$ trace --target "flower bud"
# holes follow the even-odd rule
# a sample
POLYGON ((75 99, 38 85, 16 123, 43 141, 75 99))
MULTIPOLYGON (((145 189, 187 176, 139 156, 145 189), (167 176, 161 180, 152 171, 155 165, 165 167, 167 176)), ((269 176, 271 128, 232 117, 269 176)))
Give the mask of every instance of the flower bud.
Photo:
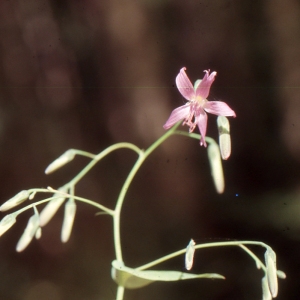
POLYGON ((27 200, 30 194, 27 190, 23 190, 10 199, 3 203, 0 208, 0 211, 5 211, 17 206, 22 203, 26 200, 27 200))
POLYGON ((277 274, 278 278, 282 279, 286 279, 286 275, 283 271, 279 270, 277 270, 277 274))
POLYGON ((217 124, 219 133, 219 143, 221 155, 223 160, 227 160, 229 157, 231 153, 231 144, 230 129, 230 125, 228 119, 224 116, 218 116, 217 120, 217 124))
POLYGON ((68 241, 71 234, 72 229, 75 217, 76 211, 76 204, 74 200, 71 197, 65 205, 64 219, 63 222, 61 234, 61 239, 64 243, 68 241))
POLYGON ((274 251, 269 247, 268 247, 265 253, 266 273, 266 277, 267 275, 269 289, 272 296, 274 298, 277 296, 278 292, 278 283, 277 276, 276 259, 276 255, 274 251))
POLYGON ((13 212, 13 214, 9 214, 4 217, 0 222, 0 236, 1 236, 13 226, 16 222, 16 216, 13 212))
POLYGON ((187 270, 191 270, 191 269, 193 265, 193 261, 194 257, 195 247, 194 247, 196 244, 193 239, 191 239, 186 249, 185 260, 185 266, 187 270))
POLYGON ((73 160, 76 154, 76 153, 73 149, 69 149, 63 154, 55 160, 46 168, 45 173, 48 174, 49 174, 55 171, 63 166, 73 160))
POLYGON ((38 227, 37 232, 36 230, 35 237, 36 239, 40 239, 42 234, 42 232, 41 227, 38 227))
POLYGON ((272 296, 269 289, 267 277, 265 275, 262 279, 262 286, 263 298, 261 299, 266 300, 272 300, 272 296))
POLYGON ((36 233, 39 227, 39 216, 37 212, 35 212, 35 214, 29 218, 28 224, 27 225, 21 237, 18 242, 16 247, 16 251, 19 252, 23 251, 29 244, 32 240, 36 233))
POLYGON ((223 170, 219 147, 216 143, 210 143, 207 148, 209 161, 211 169, 211 172, 215 187, 217 192, 220 194, 224 192, 225 185, 224 180, 223 170))
MULTIPOLYGON (((65 200, 65 196, 64 198, 60 193, 55 193, 54 195, 55 199, 49 201, 45 207, 43 209, 40 214, 40 226, 42 227, 46 225, 53 217, 62 204, 65 200)), ((60 188, 59 191, 63 192, 67 192, 67 189, 63 188, 60 188)))

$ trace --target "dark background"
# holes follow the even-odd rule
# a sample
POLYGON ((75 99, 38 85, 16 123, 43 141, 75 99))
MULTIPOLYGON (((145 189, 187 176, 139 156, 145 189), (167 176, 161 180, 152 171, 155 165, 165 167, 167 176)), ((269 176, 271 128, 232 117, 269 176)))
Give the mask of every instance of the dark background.
MULTIPOLYGON (((72 1, 2 0, 0 4, 0 193, 2 203, 21 190, 35 187, 60 186, 72 178, 89 160, 80 158, 52 175, 46 176, 43 171, 49 163, 70 147, 97 153, 113 143, 127 141, 145 149, 165 132, 162 127, 172 110, 185 102, 175 86, 175 77, 184 65, 192 81, 202 77, 205 69, 219 72, 208 99, 224 100, 236 111, 237 118, 231 119, 232 155, 224 164, 226 189, 223 195, 216 194, 211 179, 206 150, 195 140, 177 136, 170 139, 150 156, 132 184, 127 196, 122 217, 122 238, 125 263, 133 268, 186 246, 191 237, 200 243, 224 240, 259 240, 271 245, 277 254, 278 268, 286 272, 288 279, 279 281, 279 299, 299 299, 300 251, 300 187, 299 183, 300 143, 300 2, 293 0, 200 0, 85 0, 72 1)), ((116 285, 110 278, 110 263, 114 259, 111 219, 107 216, 95 216, 96 210, 79 202, 72 236, 68 244, 60 244, 60 232, 63 208, 45 229, 41 240, 33 241, 23 253, 15 253, 15 246, 32 212, 25 213, 18 218, 18 223, 0 239, 0 299, 10 300, 67 299, 80 300, 115 299, 116 285)), ((226 276, 225 282, 207 279, 176 283, 155 283, 145 288, 126 292, 124 300, 183 299, 261 299, 261 285, 262 271, 256 269, 254 262, 240 248, 228 247, 197 251, 193 271, 197 273, 216 272, 226 276)), ((130 150, 120 150, 102 161, 77 187, 77 194, 113 207, 122 184, 136 157, 130 150)), ((177 270, 184 270, 183 256, 159 267, 177 270)), ((208 135, 217 139, 216 116, 209 115, 208 135)), ((251 249, 263 257, 263 249, 255 247, 251 249)))

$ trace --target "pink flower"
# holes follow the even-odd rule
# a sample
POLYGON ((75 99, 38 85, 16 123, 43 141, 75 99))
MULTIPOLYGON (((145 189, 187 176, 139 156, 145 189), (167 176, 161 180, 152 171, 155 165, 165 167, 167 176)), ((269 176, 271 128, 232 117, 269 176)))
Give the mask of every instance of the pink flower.
POLYGON ((235 112, 224 102, 218 101, 209 101, 206 99, 209 94, 210 88, 214 80, 217 73, 213 72, 209 74, 210 70, 204 70, 205 74, 202 80, 197 80, 193 88, 193 86, 185 72, 186 68, 184 66, 180 71, 176 78, 176 84, 179 91, 184 98, 188 100, 188 103, 173 110, 169 118, 163 127, 166 129, 170 128, 180 120, 184 120, 183 125, 187 124, 190 128, 188 132, 192 133, 197 124, 201 135, 200 145, 206 146, 205 138, 207 125, 207 116, 206 112, 220 116, 236 116, 235 112))

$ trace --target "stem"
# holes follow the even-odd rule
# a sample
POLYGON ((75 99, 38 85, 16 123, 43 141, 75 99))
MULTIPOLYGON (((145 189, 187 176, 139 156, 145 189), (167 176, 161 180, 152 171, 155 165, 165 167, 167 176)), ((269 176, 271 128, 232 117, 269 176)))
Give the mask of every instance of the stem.
MULTIPOLYGON (((191 133, 183 131, 178 130, 173 133, 175 134, 181 135, 185 136, 199 140, 201 139, 201 135, 195 133, 191 133)), ((212 138, 206 136, 205 139, 206 142, 210 144, 214 143, 216 144, 215 140, 212 138)))
POLYGON ((95 166, 100 160, 110 153, 118 149, 123 148, 127 148, 132 150, 139 154, 141 150, 136 146, 134 144, 128 143, 117 143, 107 148, 95 156, 93 160, 74 177, 66 186, 70 186, 75 185, 95 166))
MULTIPOLYGON (((265 248, 269 248, 270 247, 266 244, 262 242, 250 241, 234 241, 230 242, 226 241, 228 242, 220 242, 201 244, 199 245, 195 245, 195 249, 199 249, 212 247, 229 246, 239 246, 247 244, 252 245, 257 245, 265 248)), ((186 253, 186 249, 182 249, 182 250, 177 251, 158 259, 139 267, 135 269, 137 270, 144 270, 166 261, 173 258, 186 253)), ((253 255, 252 258, 256 261, 255 257, 253 255)))
MULTIPOLYGON (((52 190, 46 189, 30 189, 33 191, 37 190, 39 192, 43 192, 54 193, 52 192, 58 193, 67 198, 72 198, 75 200, 86 203, 99 209, 104 211, 110 215, 114 216, 114 211, 98 203, 88 199, 81 197, 65 193, 58 190, 50 189, 52 190)), ((26 206, 16 212, 19 214, 33 207, 34 206, 42 204, 58 198, 61 198, 61 196, 52 196, 52 197, 38 201, 26 206)))
POLYGON ((245 246, 241 244, 242 245, 238 245, 247 253, 248 253, 250 257, 252 257, 255 262, 256 262, 257 266, 258 269, 262 268, 266 273, 266 268, 262 261, 248 248, 245 246))
POLYGON ((123 286, 118 286, 116 298, 116 300, 123 300, 124 293, 125 289, 123 286))
POLYGON ((177 127, 179 126, 180 122, 179 122, 169 130, 161 137, 156 141, 144 152, 141 149, 139 152, 139 156, 137 160, 125 181, 120 192, 116 205, 115 209, 114 220, 113 218, 114 224, 114 239, 116 258, 119 261, 123 261, 122 254, 121 242, 120 223, 120 218, 122 206, 127 192, 130 185, 134 177, 142 164, 149 155, 160 145, 169 137, 173 134, 177 127))
POLYGON ((75 149, 69 149, 73 151, 74 151, 76 155, 79 155, 93 159, 97 156, 96 155, 86 151, 75 149))

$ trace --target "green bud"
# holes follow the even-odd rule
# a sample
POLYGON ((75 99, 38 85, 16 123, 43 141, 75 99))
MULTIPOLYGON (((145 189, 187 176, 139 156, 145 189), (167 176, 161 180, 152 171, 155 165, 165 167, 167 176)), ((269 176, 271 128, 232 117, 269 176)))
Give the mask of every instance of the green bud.
POLYGON ((195 250, 195 244, 196 244, 193 239, 191 239, 186 249, 185 260, 185 266, 187 270, 191 270, 192 266, 193 266, 193 262, 195 250))
POLYGON ((225 185, 221 158, 220 153, 219 146, 215 143, 210 143, 207 148, 209 161, 211 169, 211 173, 214 183, 217 192, 220 194, 224 192, 225 185))
POLYGON ((266 250, 265 254, 266 272, 266 277, 267 275, 269 289, 272 296, 274 298, 277 296, 278 292, 278 283, 277 276, 276 259, 276 255, 274 251, 270 247, 266 250))
POLYGON ((16 251, 19 252, 23 251, 30 243, 35 235, 39 227, 39 216, 37 212, 35 212, 35 214, 29 218, 27 225, 21 237, 18 242, 16 247, 16 251))
POLYGON ((272 296, 269 289, 267 277, 265 275, 262 279, 262 286, 263 298, 261 299, 266 300, 272 300, 272 296))
MULTIPOLYGON (((46 225, 53 217, 65 200, 65 196, 64 198, 61 193, 55 193, 53 197, 58 197, 54 199, 49 201, 45 207, 44 207, 40 213, 40 226, 42 227, 46 225)), ((63 192, 67 192, 67 189, 64 188, 60 188, 59 191, 63 192)))
POLYGON ((61 241, 65 243, 66 242, 68 241, 72 230, 76 212, 76 204, 74 200, 75 199, 70 198, 65 205, 64 219, 63 222, 61 234, 61 241))
POLYGON ((30 194, 27 190, 23 190, 10 199, 6 201, 6 202, 1 205, 0 210, 1 211, 6 211, 12 208, 17 206, 27 200, 30 194))
POLYGON ((55 171, 63 166, 73 160, 76 154, 76 152, 72 149, 71 149, 67 151, 55 160, 46 168, 45 173, 48 174, 49 174, 55 171))
POLYGON ((231 146, 230 127, 229 120, 224 116, 218 116, 217 120, 217 124, 219 133, 219 143, 221 155, 223 160, 227 160, 229 157, 231 153, 231 146))
POLYGON ((0 222, 0 236, 1 236, 13 226, 16 222, 16 215, 14 214, 8 214, 10 215, 6 215, 0 222))

